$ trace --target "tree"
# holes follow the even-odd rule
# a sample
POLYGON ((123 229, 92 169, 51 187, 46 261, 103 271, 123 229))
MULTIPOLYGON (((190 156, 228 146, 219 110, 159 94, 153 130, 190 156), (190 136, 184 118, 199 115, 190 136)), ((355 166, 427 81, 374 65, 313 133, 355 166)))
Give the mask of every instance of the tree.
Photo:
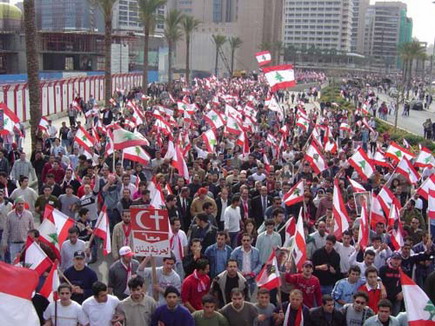
POLYGON ((213 41, 215 45, 215 73, 216 77, 218 76, 218 72, 219 56, 219 52, 222 47, 226 42, 227 40, 225 36, 224 35, 216 34, 218 35, 213 34, 212 37, 213 41))
POLYGON ((403 67, 402 80, 403 84, 407 89, 407 99, 409 96, 409 90, 411 86, 412 68, 414 60, 418 60, 425 55, 425 50, 423 46, 418 41, 414 40, 414 41, 402 44, 399 48, 399 55, 403 62, 403 67))
POLYGON ((231 76, 233 76, 234 70, 234 65, 235 53, 238 48, 242 45, 243 41, 238 37, 232 37, 228 40, 231 52, 231 76))
POLYGON ((165 20, 165 27, 164 34, 168 44, 168 79, 169 85, 172 81, 173 59, 173 54, 174 48, 178 40, 182 39, 181 23, 184 16, 182 12, 176 9, 169 10, 169 12, 165 20))
POLYGON ((28 80, 30 111, 31 139, 32 147, 33 151, 36 147, 38 126, 42 115, 40 105, 40 94, 39 71, 39 62, 37 44, 37 36, 35 8, 34 0, 25 0, 23 4, 24 14, 25 43, 26 47, 27 70, 28 80))
POLYGON ((112 96, 112 87, 111 64, 111 55, 112 33, 112 15, 113 7, 117 0, 95 0, 98 4, 102 10, 103 14, 105 27, 104 44, 105 70, 105 105, 108 106, 110 105, 110 100, 112 96))
POLYGON ((194 31, 196 31, 201 22, 192 16, 187 15, 183 17, 182 23, 182 27, 184 32, 186 44, 186 66, 185 70, 186 78, 186 84, 189 85, 190 75, 190 50, 191 36, 194 31))
POLYGON ((148 85, 148 71, 149 59, 148 55, 149 49, 149 39, 150 35, 154 30, 157 22, 162 19, 157 13, 157 9, 162 6, 166 4, 167 0, 137 0, 138 4, 139 12, 140 17, 142 21, 144 33, 144 48, 143 73, 143 77, 142 88, 144 93, 148 92, 147 91, 148 85))

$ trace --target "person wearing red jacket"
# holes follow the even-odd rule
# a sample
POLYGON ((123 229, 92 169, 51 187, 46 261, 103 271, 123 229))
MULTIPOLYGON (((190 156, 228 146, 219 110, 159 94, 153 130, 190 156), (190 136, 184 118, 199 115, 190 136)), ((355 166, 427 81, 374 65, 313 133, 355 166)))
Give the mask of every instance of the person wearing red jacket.
POLYGON ((316 307, 322 305, 322 297, 319 279, 313 275, 313 264, 311 261, 307 261, 303 264, 302 273, 294 274, 287 273, 285 276, 285 281, 293 285, 295 289, 301 290, 303 294, 303 304, 310 308, 316 307))
POLYGON ((202 304, 202 297, 208 293, 209 293, 211 280, 208 274, 210 270, 209 264, 208 260, 204 259, 199 259, 196 263, 196 268, 192 274, 185 278, 182 284, 181 297, 183 303, 186 308, 192 313, 197 310, 203 309, 202 304))

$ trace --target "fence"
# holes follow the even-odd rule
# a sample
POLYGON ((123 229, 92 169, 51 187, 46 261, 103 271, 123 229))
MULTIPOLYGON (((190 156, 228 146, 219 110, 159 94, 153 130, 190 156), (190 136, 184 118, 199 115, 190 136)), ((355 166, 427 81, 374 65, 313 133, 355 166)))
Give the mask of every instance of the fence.
MULTIPOLYGON (((78 93, 86 102, 92 94, 96 100, 100 101, 104 99, 104 76, 99 75, 93 76, 77 77, 65 79, 41 81, 40 85, 41 107, 42 115, 47 116, 59 113, 67 110, 69 104, 73 101, 74 98, 78 93)), ((9 84, 0 86, 0 102, 4 102, 18 117, 22 121, 27 121, 30 117, 30 111, 28 87, 28 83, 20 83, 16 84, 9 84)), ((112 75, 112 94, 116 89, 127 90, 142 85, 142 74, 138 73, 127 73, 125 74, 118 74, 112 75)))

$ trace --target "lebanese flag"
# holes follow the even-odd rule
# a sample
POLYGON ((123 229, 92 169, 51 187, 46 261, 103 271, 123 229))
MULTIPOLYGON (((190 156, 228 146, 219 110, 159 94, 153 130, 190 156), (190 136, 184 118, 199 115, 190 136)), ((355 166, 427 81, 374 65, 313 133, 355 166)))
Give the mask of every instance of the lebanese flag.
POLYGON ((367 206, 366 202, 361 205, 361 214, 360 221, 358 238, 358 242, 361 248, 364 249, 366 248, 369 242, 369 234, 370 230, 368 218, 367 206))
POLYGON ((217 144, 217 141, 216 136, 213 130, 211 129, 210 129, 203 133, 202 133, 201 137, 204 142, 206 145, 208 152, 213 153, 217 144))
POLYGON ((294 87, 296 84, 293 66, 291 65, 278 65, 280 66, 264 67, 263 70, 264 74, 267 81, 270 87, 272 92, 275 92, 280 89, 285 89, 290 87, 294 87))
POLYGON ((404 244, 403 235, 403 228, 399 217, 399 222, 396 227, 393 227, 390 232, 390 235, 391 243, 393 247, 396 251, 398 251, 402 248, 404 244))
POLYGON ((389 165, 391 164, 387 162, 385 157, 385 153, 378 148, 376 151, 374 156, 372 160, 373 164, 376 165, 387 167, 391 166, 389 165))
POLYGON ((250 151, 249 140, 246 132, 244 131, 242 132, 241 132, 236 141, 236 144, 242 147, 242 153, 243 157, 245 157, 249 155, 250 151))
POLYGON ((205 116, 204 114, 204 120, 206 120, 213 128, 217 129, 225 125, 225 121, 224 120, 218 112, 214 110, 210 110, 205 116))
POLYGON ((45 117, 41 117, 41 119, 38 126, 39 130, 40 130, 45 133, 48 131, 48 125, 49 127, 48 119, 45 117))
POLYGON ((3 111, 3 130, 0 131, 0 134, 3 135, 14 134, 15 131, 19 131, 20 129, 19 125, 20 121, 19 119, 13 111, 9 109, 5 103, 0 103, 0 111, 3 111))
POLYGON ((114 153, 114 146, 113 139, 113 135, 111 131, 112 130, 108 130, 106 141, 105 150, 105 156, 108 157, 113 153, 114 153))
POLYGON ((348 180, 351 185, 352 188, 355 193, 360 193, 368 191, 361 185, 361 184, 356 181, 351 179, 352 178, 348 177, 348 180))
POLYGON ((388 226, 394 226, 397 220, 400 224, 400 215, 399 210, 396 206, 395 204, 392 204, 390 208, 390 213, 388 217, 388 226))
POLYGON ((180 148, 179 145, 174 145, 175 154, 172 158, 171 165, 178 170, 178 174, 181 176, 189 183, 189 171, 186 163, 183 156, 183 153, 180 148))
POLYGON ((310 164, 316 174, 319 174, 326 169, 327 169, 327 164, 323 156, 318 148, 315 144, 316 143, 312 142, 307 149, 304 157, 310 164))
POLYGON ((303 201, 304 197, 304 184, 303 180, 301 180, 293 186, 283 197, 283 200, 286 205, 287 206, 291 206, 303 201))
POLYGON ((366 180, 372 176, 375 171, 375 168, 372 163, 368 156, 362 148, 361 147, 348 159, 348 163, 356 170, 363 180, 366 180))
POLYGON ((303 117, 304 116, 299 116, 298 121, 297 119, 296 125, 298 126, 306 132, 308 131, 309 125, 309 120, 303 117))
POLYGON ((166 206, 164 197, 160 184, 156 183, 156 182, 155 175, 149 183, 147 188, 150 192, 150 196, 151 200, 150 205, 151 206, 157 209, 165 208, 166 206))
POLYGON ((148 146, 149 144, 148 140, 145 139, 142 135, 128 131, 122 128, 118 125, 114 125, 113 132, 114 150, 121 150, 129 147, 142 146, 148 146))
POLYGON ((400 202, 399 201, 394 195, 391 190, 384 185, 380 192, 378 193, 377 197, 383 210, 384 211, 386 216, 390 216, 390 208, 393 204, 398 207, 401 208, 400 202))
POLYGON ((334 179, 333 196, 333 215, 335 220, 334 227, 334 234, 338 240, 340 240, 344 231, 348 230, 349 226, 349 219, 342 195, 340 190, 338 177, 334 179))
POLYGON ((399 163, 396 168, 396 172, 399 173, 409 180, 409 182, 414 185, 420 180, 420 176, 416 170, 414 168, 409 160, 405 157, 403 157, 401 161, 399 163))
POLYGON ((94 234, 103 240, 103 253, 106 257, 110 252, 111 254, 111 240, 109 226, 109 219, 107 213, 107 207, 104 205, 102 208, 97 221, 95 225, 94 234))
POLYGON ((83 148, 89 152, 91 152, 91 148, 93 148, 95 143, 95 139, 82 127, 84 126, 80 126, 77 131, 75 135, 74 140, 76 142, 83 148))
POLYGON ((146 165, 150 162, 151 158, 147 152, 141 147, 140 146, 136 146, 134 147, 130 147, 126 148, 123 150, 124 158, 141 164, 146 165))
POLYGON ((40 241, 42 241, 51 247, 59 260, 61 259, 60 254, 60 249, 64 241, 66 241, 68 237, 68 229, 74 225, 75 221, 50 205, 46 204, 45 208, 43 221, 39 227, 40 237, 40 241))
POLYGON ((325 151, 325 152, 329 152, 333 154, 336 153, 337 153, 338 147, 337 142, 334 140, 331 141, 329 138, 324 147, 325 151))
POLYGON ((31 300, 33 294, 39 282, 39 276, 34 270, 18 267, 1 262, 0 263, 0 302, 3 302, 0 306, 0 325, 14 325, 39 326, 40 322, 37 314, 31 300))
POLYGON ((275 254, 275 250, 272 250, 271 254, 266 263, 263 267, 259 274, 257 275, 256 280, 257 286, 260 288, 265 288, 271 290, 277 288, 281 286, 281 279, 277 259, 275 254))
POLYGON ((410 147, 410 145, 405 138, 403 138, 403 142, 402 142, 404 147, 407 149, 411 148, 410 147))
POLYGON ((435 307, 425 292, 408 276, 400 269, 400 280, 405 304, 407 316, 408 324, 410 326, 435 326, 435 322, 433 316, 433 312, 435 311, 435 307))
POLYGON ((292 254, 297 271, 301 271, 303 263, 307 260, 306 247, 306 243, 304 230, 303 225, 303 207, 301 207, 296 225, 296 232, 293 241, 293 245, 292 254))
POLYGON ((34 270, 38 273, 41 277, 45 271, 52 265, 52 261, 50 259, 41 248, 38 243, 35 242, 28 237, 25 247, 24 267, 34 270))
POLYGON ((371 206, 370 217, 370 224, 372 229, 375 229, 377 223, 380 222, 386 224, 386 223, 383 210, 380 202, 377 195, 373 193, 372 194, 371 206))
POLYGON ((271 165, 267 156, 266 153, 263 153, 263 161, 265 168, 265 169, 269 174, 270 170, 271 165))
POLYGON ((228 115, 227 118, 225 130, 228 133, 235 134, 233 135, 238 135, 242 132, 242 128, 238 121, 231 115, 228 115))
POLYGON ((429 189, 428 209, 428 215, 430 219, 435 219, 435 189, 429 189))
POLYGON ((340 125, 339 129, 350 133, 352 129, 351 128, 347 123, 342 122, 340 125))
POLYGON ((272 62, 271 53, 268 51, 263 51, 261 52, 257 52, 255 55, 257 61, 260 67, 268 64, 272 62))
POLYGON ((286 225, 287 223, 285 230, 285 243, 288 243, 289 239, 295 235, 296 229, 296 221, 295 217, 291 217, 287 222, 286 225))
POLYGON ((435 165, 434 157, 433 156, 430 150, 424 147, 422 147, 420 152, 414 164, 417 167, 429 167, 429 168, 435 165))
POLYGON ((417 193, 427 200, 429 200, 429 190, 431 189, 435 189, 435 174, 432 174, 430 177, 426 178, 424 182, 421 185, 416 191, 417 193))
POLYGON ((414 154, 408 150, 400 146, 396 143, 392 141, 387 150, 385 155, 395 160, 399 161, 404 157, 405 157, 409 160, 416 158, 414 154))
POLYGON ((39 292, 41 295, 45 297, 48 301, 53 302, 58 299, 58 295, 57 291, 60 284, 60 282, 58 272, 58 268, 57 263, 54 263, 51 268, 50 272, 45 281, 42 287, 39 292))

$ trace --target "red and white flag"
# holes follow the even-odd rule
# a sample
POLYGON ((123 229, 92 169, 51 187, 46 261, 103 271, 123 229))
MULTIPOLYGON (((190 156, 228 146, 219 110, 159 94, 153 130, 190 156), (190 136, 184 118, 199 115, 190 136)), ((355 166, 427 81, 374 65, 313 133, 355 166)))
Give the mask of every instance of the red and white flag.
POLYGON ((403 157, 401 161, 399 163, 396 168, 396 172, 399 173, 409 180, 409 182, 414 185, 419 181, 420 177, 418 173, 414 168, 409 160, 405 157, 403 157))
POLYGON ((356 170, 363 180, 367 180, 369 178, 374 174, 375 170, 375 168, 372 163, 368 156, 362 148, 361 147, 348 159, 348 163, 356 170))
POLYGON ((140 146, 136 146, 134 147, 130 147, 126 148, 123 150, 124 158, 141 164, 146 165, 150 162, 151 158, 147 152, 141 147, 140 146))
POLYGON ((429 189, 428 209, 428 215, 430 219, 435 219, 435 189, 433 188, 431 189, 429 189))
POLYGON ((376 165, 388 167, 390 166, 390 163, 387 162, 386 159, 384 152, 382 151, 378 148, 376 151, 372 160, 373 164, 376 165))
POLYGON ((429 200, 429 190, 431 189, 435 189, 435 174, 431 174, 431 176, 425 179, 423 183, 421 185, 416 191, 419 195, 421 195, 424 199, 429 200))
POLYGON ((380 202, 377 195, 373 193, 372 194, 371 204, 370 219, 370 224, 372 229, 375 229, 377 223, 381 222, 385 225, 386 225, 386 221, 384 215, 380 202))
POLYGON ((89 152, 91 152, 91 148, 93 148, 95 144, 95 139, 82 127, 84 126, 80 126, 77 131, 74 138, 74 141, 83 148, 89 152))
POLYGON ((369 225, 367 207, 367 203, 363 202, 361 206, 361 214, 360 221, 358 238, 358 242, 360 246, 363 250, 368 246, 370 229, 369 225))
POLYGON ((329 152, 334 154, 337 153, 338 149, 338 145, 336 141, 331 138, 332 139, 328 139, 324 146, 325 152, 329 152))
POLYGON ((342 122, 340 125, 339 129, 350 133, 352 130, 350 126, 346 123, 342 122))
POLYGON ((204 142, 206 145, 208 152, 213 153, 214 153, 215 149, 215 147, 217 144, 217 139, 215 133, 212 129, 210 129, 203 133, 202 133, 201 137, 204 142))
POLYGON ((41 119, 38 126, 39 130, 40 130, 44 133, 46 133, 48 130, 49 122, 48 124, 48 119, 45 117, 41 117, 41 119))
POLYGON ((263 69, 266 79, 270 87, 272 92, 275 92, 280 89, 285 89, 290 87, 294 87, 296 84, 293 66, 291 65, 278 65, 280 66, 264 67, 263 69))
POLYGON ((156 209, 161 209, 166 207, 165 200, 160 184, 159 185, 156 181, 155 175, 149 183, 147 188, 150 192, 150 198, 151 200, 149 205, 156 209))
POLYGON ((390 212, 390 213, 388 217, 388 226, 394 226, 398 220, 400 223, 400 215, 399 210, 395 204, 394 203, 391 205, 390 212))
POLYGON ((50 205, 46 204, 45 208, 43 221, 39 227, 40 237, 40 241, 42 241, 51 247, 60 261, 60 249, 64 241, 66 241, 68 237, 68 229, 74 225, 75 221, 50 205))
POLYGON ((327 164, 323 156, 318 148, 313 141, 308 147, 305 154, 305 158, 310 164, 312 168, 316 174, 319 174, 326 169, 327 169, 327 164))
POLYGON ((396 143, 392 141, 386 151, 386 156, 396 160, 399 161, 404 157, 405 157, 409 160, 410 160, 416 156, 413 153, 406 149, 400 146, 396 143))
POLYGON ((172 157, 171 165, 178 170, 178 174, 181 176, 189 183, 190 178, 189 177, 189 170, 188 170, 186 162, 183 156, 183 152, 181 150, 179 146, 174 144, 174 154, 172 157))
POLYGON ((287 206, 291 206, 303 201, 304 197, 304 184, 303 180, 301 180, 295 184, 283 197, 283 201, 286 205, 287 206))
POLYGON ((287 221, 286 225, 287 223, 285 230, 285 243, 288 243, 290 238, 294 236, 296 231, 296 220, 294 216, 293 216, 287 221))
POLYGON ((0 134, 5 135, 10 134, 14 134, 15 132, 20 130, 20 126, 19 125, 20 121, 16 114, 10 109, 9 109, 5 103, 0 103, 0 111, 3 111, 3 130, 0 131, 0 134))
POLYGON ((410 145, 405 138, 403 138, 403 142, 402 142, 404 147, 407 149, 411 148, 410 147, 410 145))
POLYGON ((225 125, 225 121, 224 120, 218 112, 214 110, 210 110, 205 116, 204 114, 204 120, 206 120, 213 128, 217 129, 225 125))
POLYGON ((422 147, 420 152, 418 155, 416 160, 414 164, 417 167, 423 167, 423 168, 427 167, 431 167, 435 165, 435 161, 433 156, 430 150, 424 147, 422 147))
POLYGON ((112 130, 108 130, 106 141, 105 150, 105 156, 108 157, 112 154, 114 153, 114 146, 113 139, 113 135, 111 131, 112 130))
POLYGON ((304 230, 303 223, 303 208, 301 207, 298 218, 296 226, 296 232, 293 241, 293 245, 291 254, 292 254, 297 271, 301 271, 303 263, 307 260, 306 243, 304 230))
POLYGON ((58 268, 57 263, 54 263, 51 268, 50 272, 45 281, 42 287, 39 292, 41 295, 45 297, 48 301, 53 302, 58 299, 58 293, 57 293, 60 282, 58 272, 58 268))
POLYGON ((380 191, 377 196, 379 200, 381 206, 384 211, 385 215, 388 216, 390 215, 390 208, 393 203, 397 207, 401 208, 400 202, 399 201, 394 195, 390 189, 385 186, 380 190, 380 191))
POLYGON ((34 270, 38 273, 41 277, 43 274, 53 263, 43 250, 41 249, 40 245, 29 238, 28 238, 25 246, 24 261, 24 267, 34 270))
MULTIPOLYGON (((113 133, 114 149, 117 150, 121 150, 129 147, 142 146, 148 146, 149 142, 146 138, 139 134, 128 131, 124 129, 117 125, 115 125, 113 129, 113 133)), ((158 121, 160 120, 155 120, 158 121)))
POLYGON ((263 51, 261 52, 257 52, 255 55, 257 61, 259 65, 259 66, 263 66, 268 64, 272 62, 271 53, 268 51, 263 51))
POLYGON ((231 115, 227 116, 225 131, 228 133, 236 135, 239 135, 242 131, 242 127, 240 123, 231 115))
POLYGON ((303 116, 299 116, 297 120, 296 125, 298 126, 306 132, 307 132, 309 128, 309 124, 310 124, 308 119, 304 118, 303 116))
POLYGON ((94 234, 103 240, 103 253, 105 256, 111 253, 111 240, 109 226, 109 220, 107 212, 107 207, 104 205, 102 208, 97 221, 95 225, 94 234))
POLYGON ((410 326, 435 326, 434 315, 435 307, 425 292, 408 276, 400 269, 400 281, 402 289, 405 305, 408 324, 410 326))
POLYGON ((272 250, 271 254, 267 261, 258 275, 257 274, 256 281, 258 288, 265 288, 270 290, 277 288, 281 286, 281 279, 277 259, 275 254, 275 250, 272 250))
POLYGON ((333 215, 335 220, 334 227, 334 234, 338 240, 340 240, 344 231, 348 230, 349 226, 349 219, 348 215, 340 189, 338 177, 334 179, 333 196, 333 215))
POLYGON ((39 281, 39 275, 33 270, 13 266, 0 261, 0 325, 14 325, 19 326, 23 325, 30 326, 39 326, 40 322, 37 314, 31 300, 32 295, 36 288, 39 281))
POLYGON ((361 185, 361 184, 354 180, 349 177, 348 176, 348 180, 351 185, 352 188, 355 193, 360 193, 368 191, 361 185))

